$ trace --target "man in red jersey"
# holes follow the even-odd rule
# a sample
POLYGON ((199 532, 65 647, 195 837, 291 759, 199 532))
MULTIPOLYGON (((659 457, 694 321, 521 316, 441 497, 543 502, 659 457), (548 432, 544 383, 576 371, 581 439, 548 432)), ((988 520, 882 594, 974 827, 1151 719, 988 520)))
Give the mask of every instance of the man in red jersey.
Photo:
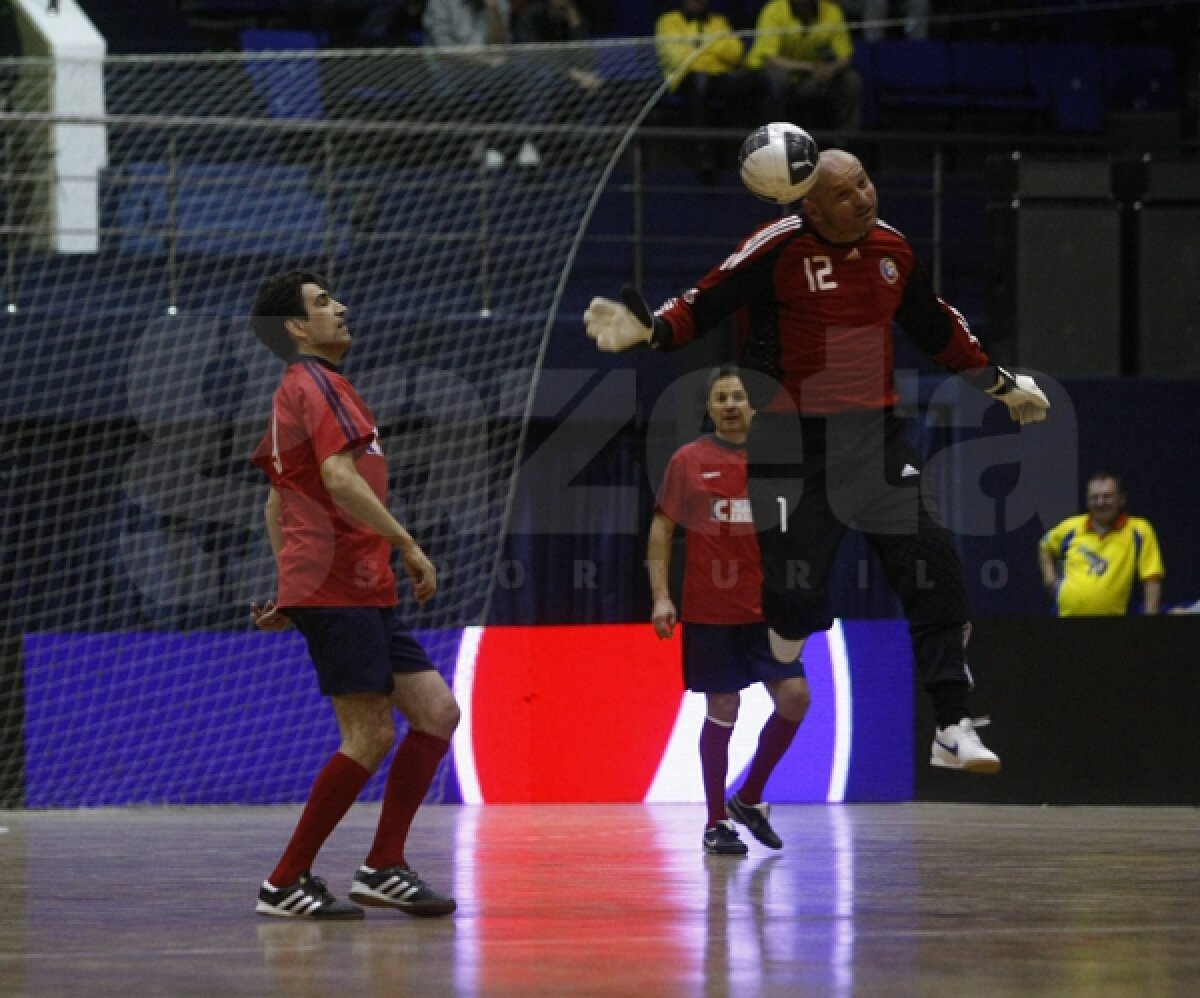
POLYGON ((826 580, 846 526, 861 530, 882 562, 887 580, 902 601, 920 679, 932 700, 938 727, 931 749, 931 765, 992 774, 1001 762, 980 740, 967 708, 969 681, 961 640, 968 616, 960 559, 949 532, 939 523, 929 495, 920 493, 920 463, 893 408, 899 399, 893 380, 893 321, 937 363, 1002 401, 1021 424, 1043 420, 1049 403, 1032 378, 992 365, 960 314, 938 297, 907 239, 878 218, 876 191, 860 161, 843 150, 826 150, 820 154, 816 181, 800 212, 760 227, 693 288, 651 314, 635 290, 625 289, 624 304, 597 297, 584 315, 587 332, 601 350, 621 350, 643 342, 661 350, 684 345, 732 315, 738 318, 740 365, 771 376, 777 390, 760 404, 747 441, 751 497, 764 570, 763 605, 774 653, 782 662, 797 657, 807 636, 832 624, 826 580))
POLYGON ((398 549, 417 602, 427 601, 437 590, 436 570, 417 543, 387 509, 387 468, 373 414, 337 366, 352 343, 344 306, 333 298, 318 275, 292 270, 263 281, 253 305, 251 325, 256 336, 288 365, 274 397, 270 425, 251 460, 269 477, 271 488, 265 511, 267 533, 276 558, 279 580, 276 600, 252 608, 253 621, 264 631, 296 626, 306 639, 322 695, 330 697, 342 739, 339 749, 318 774, 293 835, 279 863, 261 887, 256 911, 264 915, 321 919, 362 919, 361 907, 335 899, 310 869, 318 852, 391 748, 395 737, 393 709, 400 711, 410 725, 391 762, 374 843, 348 890, 351 899, 365 905, 393 907, 416 916, 453 913, 456 902, 433 891, 408 867, 404 853, 408 831, 458 723, 460 711, 448 686, 398 616, 396 578, 389 563, 393 548, 398 549))
POLYGON ((792 742, 810 704, 810 692, 800 657, 781 663, 772 654, 760 605, 762 582, 759 553, 748 493, 745 443, 752 413, 741 375, 732 365, 719 368, 710 380, 706 406, 716 431, 678 449, 668 464, 649 533, 647 562, 653 599, 652 623, 659 638, 670 638, 679 618, 668 588, 671 542, 677 523, 685 527, 686 559, 683 599, 683 663, 685 688, 706 695, 706 716, 698 746, 708 815, 701 846, 709 854, 743 855, 748 851, 730 820, 730 814, 766 846, 778 850, 783 844, 769 823, 770 806, 761 799, 766 782, 792 742), (760 733, 757 750, 741 788, 725 803, 728 748, 740 704, 740 691, 758 681, 764 684, 776 707, 760 733))

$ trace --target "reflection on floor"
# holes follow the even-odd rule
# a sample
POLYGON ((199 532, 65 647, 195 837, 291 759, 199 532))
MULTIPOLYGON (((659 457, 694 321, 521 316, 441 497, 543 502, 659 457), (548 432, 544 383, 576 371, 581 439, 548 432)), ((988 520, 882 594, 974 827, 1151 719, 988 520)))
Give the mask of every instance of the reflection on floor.
MULTIPOLYGON (((250 995, 714 996, 835 995, 1150 995, 1187 993, 1200 981, 1200 864, 1196 862, 1200 812, 1191 809, 1041 808, 900 804, 777 808, 773 818, 786 846, 776 854, 752 841, 747 858, 705 857, 699 847, 704 810, 693 805, 428 807, 420 813, 410 844, 409 860, 436 889, 453 891, 461 907, 452 918, 420 920, 373 908, 363 923, 322 924, 266 919, 253 913, 254 895, 296 819, 295 808, 199 808, 0 813, 0 883, 0 994, 7 996, 250 995)), ((326 846, 316 870, 341 897, 370 837, 378 808, 358 806, 326 846)))

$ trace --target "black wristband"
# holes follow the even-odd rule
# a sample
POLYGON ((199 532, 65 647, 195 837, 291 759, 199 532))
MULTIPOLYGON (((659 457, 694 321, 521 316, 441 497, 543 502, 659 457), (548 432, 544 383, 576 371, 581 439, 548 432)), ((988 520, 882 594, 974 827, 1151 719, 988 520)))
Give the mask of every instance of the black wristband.
POLYGON ((1001 366, 995 365, 995 380, 991 387, 986 391, 994 397, 998 398, 1008 393, 1014 389, 1016 385, 1016 380, 1014 376, 1001 366))
POLYGON ((621 300, 639 322, 646 327, 652 327, 654 323, 654 318, 645 300, 638 290, 631 284, 625 284, 621 289, 621 300))

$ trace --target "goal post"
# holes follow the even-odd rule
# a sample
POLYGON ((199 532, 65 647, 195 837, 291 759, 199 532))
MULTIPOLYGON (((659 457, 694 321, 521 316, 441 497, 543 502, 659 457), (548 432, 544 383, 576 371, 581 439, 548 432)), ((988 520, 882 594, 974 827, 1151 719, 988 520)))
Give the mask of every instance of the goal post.
MULTIPOLYGON (((95 253, 59 253, 44 237, 57 223, 49 209, 16 217, 10 193, 0 250, 0 358, 8 383, 0 403, 0 542, 6 570, 0 582, 5 654, 0 655, 0 729, 21 735, 0 739, 0 803, 57 806, 139 803, 267 803, 302 799, 316 758, 329 751, 330 724, 295 636, 256 635, 249 626, 248 605, 274 596, 274 565, 261 522, 267 484, 246 460, 264 429, 281 366, 244 328, 259 279, 294 264, 321 272, 347 307, 355 340, 345 368, 378 417, 391 475, 392 508, 439 566, 441 592, 423 609, 404 598, 404 611, 447 677, 454 670, 460 629, 483 622, 539 367, 579 240, 613 164, 662 86, 651 44, 644 40, 480 51, 257 52, 232 55, 107 58, 103 64, 105 113, 50 118, 106 131, 108 162, 100 177, 95 253), (297 746, 269 733, 311 724, 319 734, 297 746)), ((25 151, 48 124, 44 113, 0 112, 9 188, 34 181, 25 151)), ((449 762, 439 775, 433 796, 456 800, 449 762)))

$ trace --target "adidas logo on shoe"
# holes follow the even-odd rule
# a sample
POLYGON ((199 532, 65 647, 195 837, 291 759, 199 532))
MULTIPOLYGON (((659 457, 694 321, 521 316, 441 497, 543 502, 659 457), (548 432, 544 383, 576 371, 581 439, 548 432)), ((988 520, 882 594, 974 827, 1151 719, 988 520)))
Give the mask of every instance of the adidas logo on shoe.
POLYGON ((392 907, 415 916, 439 916, 453 913, 457 906, 453 899, 436 893, 423 882, 416 872, 406 866, 400 865, 376 870, 362 865, 355 874, 348 896, 360 904, 378 907, 392 907))
POLYGON ((277 889, 265 880, 260 889, 256 909, 257 914, 279 917, 321 920, 355 920, 365 918, 363 908, 336 899, 329 892, 324 881, 305 872, 292 884, 277 889))

